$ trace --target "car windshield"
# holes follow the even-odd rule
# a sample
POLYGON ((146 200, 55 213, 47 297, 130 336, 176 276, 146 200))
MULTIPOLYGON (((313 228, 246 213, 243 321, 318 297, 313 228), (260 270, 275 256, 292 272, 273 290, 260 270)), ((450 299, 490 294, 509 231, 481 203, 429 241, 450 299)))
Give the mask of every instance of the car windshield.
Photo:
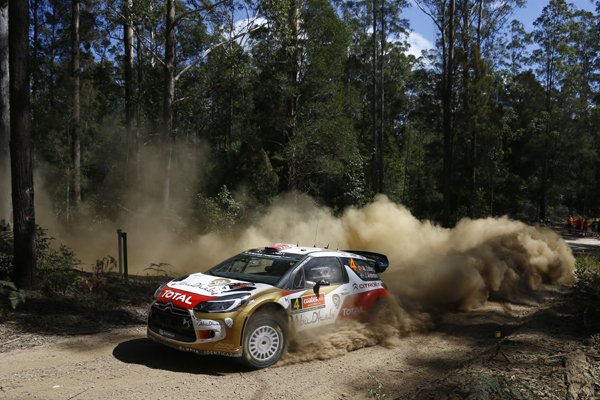
POLYGON ((222 262, 205 273, 212 275, 225 278, 229 278, 258 283, 263 283, 275 285, 281 278, 302 256, 293 254, 287 254, 276 252, 270 252, 262 250, 253 250, 242 253, 222 262))

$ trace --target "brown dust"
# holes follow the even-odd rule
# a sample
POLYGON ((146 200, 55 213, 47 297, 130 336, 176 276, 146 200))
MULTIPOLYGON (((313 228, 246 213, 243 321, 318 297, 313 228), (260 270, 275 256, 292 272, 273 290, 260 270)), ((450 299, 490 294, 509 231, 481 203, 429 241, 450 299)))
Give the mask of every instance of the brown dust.
POLYGON ((463 219, 451 230, 415 218, 404 206, 392 202, 381 194, 374 202, 362 208, 349 208, 339 217, 334 217, 329 209, 317 206, 309 197, 284 197, 277 202, 253 225, 228 235, 207 234, 190 241, 182 241, 179 235, 169 231, 151 207, 132 216, 125 212, 121 224, 106 223, 106 228, 99 233, 95 230, 93 239, 78 240, 65 233, 61 234, 62 241, 72 247, 80 258, 90 263, 107 255, 117 255, 117 227, 127 231, 130 272, 138 274, 155 273, 146 269, 152 264, 168 263, 172 267, 164 267, 171 276, 205 271, 220 261, 248 248, 261 247, 273 243, 289 243, 335 249, 365 250, 387 254, 391 266, 381 276, 396 302, 385 320, 380 321, 377 325, 355 322, 338 326, 309 343, 301 346, 301 350, 286 354, 283 363, 337 356, 362 347, 378 344, 397 346, 401 336, 412 331, 427 329, 432 324, 425 308, 470 310, 479 307, 491 297, 510 301, 534 290, 542 283, 571 284, 574 280, 575 260, 569 247, 558 234, 549 229, 529 226, 505 217, 473 220, 463 219))

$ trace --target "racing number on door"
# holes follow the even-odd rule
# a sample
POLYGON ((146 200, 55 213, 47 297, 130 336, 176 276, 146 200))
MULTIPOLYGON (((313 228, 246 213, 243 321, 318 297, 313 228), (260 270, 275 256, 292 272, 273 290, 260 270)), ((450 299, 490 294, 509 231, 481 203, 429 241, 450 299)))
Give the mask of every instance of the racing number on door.
POLYGON ((302 303, 301 298, 296 298, 294 302, 293 303, 293 308, 294 310, 298 310, 302 309, 302 303))

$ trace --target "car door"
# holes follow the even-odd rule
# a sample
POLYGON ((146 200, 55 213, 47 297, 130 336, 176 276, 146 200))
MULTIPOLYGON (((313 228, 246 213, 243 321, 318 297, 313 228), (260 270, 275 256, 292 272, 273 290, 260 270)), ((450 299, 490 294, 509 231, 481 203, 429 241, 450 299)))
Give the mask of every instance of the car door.
POLYGON ((344 301, 344 285, 349 281, 341 263, 337 257, 330 257, 314 257, 308 260, 292 275, 291 288, 294 292, 290 297, 290 308, 291 320, 296 330, 300 331, 330 324, 335 322, 339 314, 341 306, 344 301), (314 293, 317 283, 327 281, 330 285, 320 285, 318 295, 314 293))

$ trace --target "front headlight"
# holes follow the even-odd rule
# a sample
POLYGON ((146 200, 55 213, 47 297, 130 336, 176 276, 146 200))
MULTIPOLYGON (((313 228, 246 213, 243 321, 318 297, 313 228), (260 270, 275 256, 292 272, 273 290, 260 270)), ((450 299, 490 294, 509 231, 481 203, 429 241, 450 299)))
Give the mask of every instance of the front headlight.
POLYGON ((169 282, 163 284, 155 291, 153 296, 153 300, 157 298, 160 294, 163 288, 169 283, 175 282, 179 282, 184 280, 190 275, 186 275, 172 280, 169 282))
POLYGON ((199 303, 192 309, 197 312, 212 313, 225 313, 234 311, 240 308, 248 299, 251 295, 248 293, 242 294, 237 294, 225 296, 215 299, 199 303))
POLYGON ((168 283, 164 283, 154 292, 153 299, 154 300, 158 297, 163 289, 167 284, 168 283))

